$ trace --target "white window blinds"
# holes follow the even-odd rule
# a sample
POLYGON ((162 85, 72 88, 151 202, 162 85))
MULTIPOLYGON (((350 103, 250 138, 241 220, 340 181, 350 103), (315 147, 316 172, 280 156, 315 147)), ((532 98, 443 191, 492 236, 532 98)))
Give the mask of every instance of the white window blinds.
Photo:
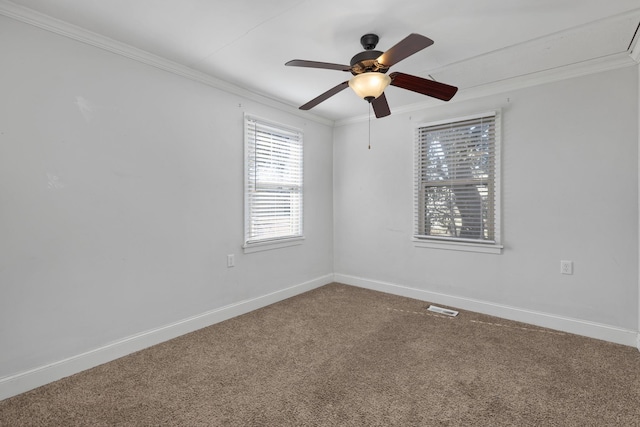
POLYGON ((249 116, 245 117, 245 245, 258 242, 275 241, 303 236, 303 137, 302 132, 290 129, 249 116))
POLYGON ((498 178, 499 158, 499 121, 495 112, 417 127, 415 137, 415 237, 419 239, 438 239, 456 241, 495 244, 499 242, 499 182, 498 178))

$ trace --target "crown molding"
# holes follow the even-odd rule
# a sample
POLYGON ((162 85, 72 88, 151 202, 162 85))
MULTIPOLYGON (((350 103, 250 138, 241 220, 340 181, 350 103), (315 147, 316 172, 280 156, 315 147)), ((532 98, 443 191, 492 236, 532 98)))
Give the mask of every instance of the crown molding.
POLYGON ((636 63, 640 63, 640 44, 637 42, 640 37, 640 25, 639 23, 629 45, 628 51, 630 56, 636 63))
MULTIPOLYGON (((119 55, 189 79, 229 93, 237 95, 291 114, 329 126, 337 127, 368 120, 368 116, 362 115, 334 121, 297 108, 281 100, 248 90, 183 65, 126 44, 13 3, 7 0, 0 0, 0 14, 42 29, 119 55)), ((525 75, 515 77, 468 88, 461 88, 450 104, 557 81, 615 69, 640 63, 640 43, 637 42, 640 35, 636 33, 628 51, 604 57, 525 75)), ((394 109, 394 113, 407 113, 441 106, 443 102, 433 99, 428 99, 422 102, 394 109)))
MULTIPOLYGON (((525 88, 607 71, 630 66, 637 65, 627 51, 578 63, 514 77, 467 88, 461 88, 452 100, 446 104, 452 104, 470 100, 499 94, 525 88)), ((425 101, 393 109, 395 114, 409 113, 442 106, 444 102, 429 98, 425 101)), ((334 126, 338 127, 369 120, 367 115, 363 115, 336 121, 334 126)))
MULTIPOLYGON (((638 38, 640 38, 640 35, 638 31, 635 34, 633 39, 630 45, 629 51, 629 55, 636 63, 640 63, 640 43, 638 43, 638 38)), ((640 31, 640 26, 638 28, 640 31)))
POLYGON ((116 54, 139 62, 209 86, 277 109, 298 116, 329 126, 334 126, 334 121, 301 110, 288 104, 284 101, 253 92, 175 62, 101 35, 83 28, 18 5, 7 0, 0 0, 0 15, 5 16, 36 27, 116 54))

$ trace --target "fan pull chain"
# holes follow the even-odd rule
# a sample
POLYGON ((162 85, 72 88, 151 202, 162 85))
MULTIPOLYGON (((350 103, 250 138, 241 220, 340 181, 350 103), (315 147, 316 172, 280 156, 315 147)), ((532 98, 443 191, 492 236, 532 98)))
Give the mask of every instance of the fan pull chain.
POLYGON ((371 147, 371 108, 372 110, 371 102, 369 102, 369 139, 369 143, 368 148, 370 151, 371 147))

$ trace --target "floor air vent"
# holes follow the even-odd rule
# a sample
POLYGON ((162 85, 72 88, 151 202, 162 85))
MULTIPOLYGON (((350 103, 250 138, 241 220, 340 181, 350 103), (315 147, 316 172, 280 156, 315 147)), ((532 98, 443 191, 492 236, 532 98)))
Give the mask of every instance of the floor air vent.
POLYGON ((453 317, 458 315, 459 312, 457 311, 444 308, 432 305, 431 305, 426 309, 429 311, 453 317))

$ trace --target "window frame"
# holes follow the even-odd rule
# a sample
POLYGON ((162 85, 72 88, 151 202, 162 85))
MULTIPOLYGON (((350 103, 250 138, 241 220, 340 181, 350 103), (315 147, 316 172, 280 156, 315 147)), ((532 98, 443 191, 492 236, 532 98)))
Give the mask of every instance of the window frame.
POLYGON ((414 185, 413 234, 412 239, 415 247, 476 252, 480 253, 501 254, 503 249, 501 227, 501 147, 502 143, 501 132, 501 110, 492 110, 481 113, 435 121, 417 123, 414 128, 413 138, 414 142, 414 185), (494 146, 493 199, 493 240, 468 239, 448 236, 432 236, 419 234, 421 218, 419 213, 427 207, 421 207, 419 194, 421 186, 420 180, 422 169, 420 155, 420 146, 421 142, 420 131, 425 128, 478 119, 493 116, 495 128, 494 146))
MULTIPOLYGON (((244 218, 243 247, 244 253, 250 253, 275 249, 302 244, 305 238, 304 233, 304 136, 302 130, 254 115, 245 113, 243 118, 244 148, 244 218), (298 233, 258 238, 251 234, 252 212, 252 187, 250 179, 253 158, 255 158, 255 142, 251 139, 250 130, 251 122, 280 133, 279 137, 285 139, 293 135, 298 135, 295 141, 300 147, 300 157, 298 165, 299 181, 297 185, 299 196, 299 205, 297 223, 299 228, 298 233)), ((285 185, 290 186, 291 182, 285 185)))

